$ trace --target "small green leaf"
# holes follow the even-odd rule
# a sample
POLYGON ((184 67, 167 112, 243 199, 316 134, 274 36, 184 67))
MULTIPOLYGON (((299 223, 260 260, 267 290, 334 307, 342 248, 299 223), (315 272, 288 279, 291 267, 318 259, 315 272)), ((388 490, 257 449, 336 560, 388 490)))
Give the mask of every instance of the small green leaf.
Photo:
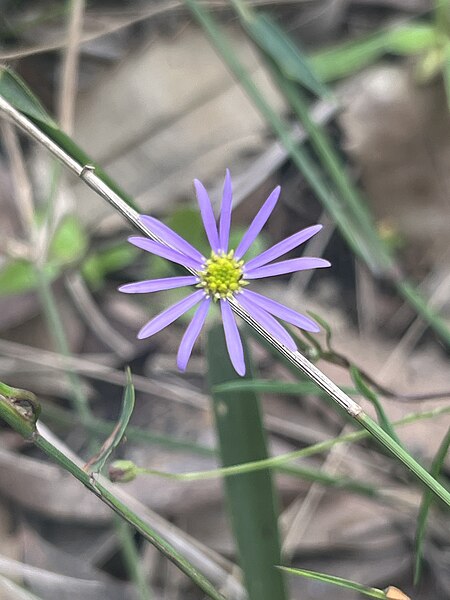
POLYGON ((88 243, 87 237, 78 219, 74 215, 69 215, 63 219, 53 237, 50 247, 50 258, 55 262, 61 265, 72 263, 81 258, 86 251, 88 243))
POLYGON ((102 446, 99 452, 86 463, 84 470, 90 472, 101 472, 106 462, 111 454, 119 444, 123 437, 130 420, 134 407, 135 399, 135 392, 131 377, 131 371, 127 367, 127 383, 124 391, 122 409, 118 422, 111 433, 102 446))
POLYGON ((135 260, 138 253, 137 249, 128 243, 121 243, 111 247, 93 252, 84 260, 82 267, 82 274, 92 289, 97 289, 102 286, 108 274, 122 269, 130 264, 135 260))
MULTIPOLYGON (((206 237, 201 216, 197 208, 184 207, 175 211, 167 221, 167 225, 187 240, 202 253, 208 257, 212 251, 206 237)), ((260 234, 246 253, 246 260, 249 260, 259 254, 267 248, 267 243, 264 234, 260 234)), ((236 248, 247 229, 239 225, 233 227, 230 233, 229 248, 236 248)))
POLYGON ((428 49, 437 43, 438 35, 434 27, 428 24, 419 22, 412 22, 408 24, 392 28, 386 31, 386 50, 391 53, 405 56, 418 54, 428 49))
POLYGON ((384 591, 379 589, 365 586, 350 580, 318 572, 282 566, 278 566, 279 569, 289 573, 322 582, 331 584, 358 592, 373 599, 386 600, 387 597, 384 591))
POLYGON ((210 253, 211 249, 206 237, 203 224, 199 210, 194 207, 182 207, 173 212, 167 221, 167 225, 169 226, 177 233, 188 241, 202 253, 207 257, 210 253))
MULTIPOLYGON (((0 269, 0 295, 4 296, 23 293, 31 291, 35 289, 37 285, 37 278, 34 265, 22 259, 18 259, 9 262, 0 269)), ((53 264, 44 265, 46 274, 50 281, 55 280, 59 273, 59 269, 57 265, 53 264)))
MULTIPOLYGON (((49 260, 44 267, 45 275, 49 281, 55 280, 59 275, 63 267, 81 258, 87 247, 87 239, 77 220, 72 215, 63 220, 54 237, 50 246, 49 260)), ((0 270, 0 295, 4 296, 29 292, 35 290, 38 284, 35 265, 24 259, 9 260, 0 270)))

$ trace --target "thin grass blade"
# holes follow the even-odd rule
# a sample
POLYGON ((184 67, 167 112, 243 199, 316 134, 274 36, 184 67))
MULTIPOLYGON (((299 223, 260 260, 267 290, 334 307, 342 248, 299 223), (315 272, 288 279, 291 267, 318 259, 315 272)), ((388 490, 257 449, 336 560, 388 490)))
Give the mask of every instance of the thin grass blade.
MULTIPOLYGON (((299 51, 298 47, 275 22, 267 15, 260 13, 252 12, 251 16, 242 19, 242 23, 255 41, 274 61, 286 77, 298 83, 318 97, 324 97, 331 96, 331 91, 327 88, 311 66, 305 53, 299 51)), ((242 16, 242 1, 233 0, 233 4, 242 16)))
POLYGON ((400 445, 402 445, 377 395, 366 383, 362 375, 355 365, 351 365, 350 370, 350 374, 355 385, 360 394, 372 403, 375 409, 379 423, 386 433, 389 435, 400 445))
MULTIPOLYGON (((424 545, 427 522, 430 508, 434 500, 433 494, 427 489, 422 498, 422 501, 420 506, 415 539, 415 558, 414 581, 416 585, 419 581, 421 576, 424 550, 424 545)), ((437 451, 431 467, 431 473, 435 478, 439 478, 443 468, 450 446, 450 428, 442 441, 437 451)))
POLYGON ((127 383, 123 394, 122 409, 118 420, 113 430, 103 444, 99 452, 86 463, 84 469, 89 472, 102 472, 106 462, 112 453, 120 443, 128 426, 134 408, 135 400, 135 394, 134 387, 132 383, 131 372, 128 367, 126 371, 127 377, 127 383))
POLYGON ((353 581, 322 573, 308 570, 279 566, 279 569, 288 573, 300 576, 351 590, 356 591, 368 597, 382 600, 386 600, 387 597, 384 591, 376 588, 368 587, 353 581))
MULTIPOLYGON (((229 392, 227 393, 252 391, 255 393, 267 393, 289 395, 297 395, 316 394, 323 397, 327 394, 322 390, 313 382, 298 382, 270 381, 259 379, 241 379, 239 380, 231 380, 222 384, 215 386, 214 391, 218 393, 229 392)), ((346 388, 341 388, 348 394, 356 394, 359 392, 354 388, 346 388)))

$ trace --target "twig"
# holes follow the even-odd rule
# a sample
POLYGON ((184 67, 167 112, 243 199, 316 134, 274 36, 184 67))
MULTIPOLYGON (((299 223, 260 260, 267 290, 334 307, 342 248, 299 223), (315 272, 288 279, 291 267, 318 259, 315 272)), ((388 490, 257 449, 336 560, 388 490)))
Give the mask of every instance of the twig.
POLYGON ((93 299, 82 277, 78 272, 66 274, 65 280, 66 286, 75 304, 86 323, 89 327, 105 345, 109 346, 117 355, 124 359, 130 359, 135 353, 135 349, 134 345, 118 332, 113 329, 93 299))
POLYGON ((78 75, 79 49, 82 35, 85 5, 85 0, 71 0, 69 18, 69 25, 67 31, 67 44, 64 51, 60 92, 59 97, 58 118, 61 129, 66 133, 70 135, 72 133, 78 75))
POLYGON ((11 170, 14 176, 13 181, 17 209, 26 238, 33 243, 35 236, 34 210, 32 189, 26 171, 18 138, 15 129, 12 124, 6 121, 1 121, 1 128, 5 146, 11 166, 11 170))

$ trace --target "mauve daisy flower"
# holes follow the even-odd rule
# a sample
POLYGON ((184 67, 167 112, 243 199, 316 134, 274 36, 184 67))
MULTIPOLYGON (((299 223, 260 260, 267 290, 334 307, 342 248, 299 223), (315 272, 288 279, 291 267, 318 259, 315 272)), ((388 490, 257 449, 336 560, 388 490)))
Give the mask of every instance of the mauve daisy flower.
POLYGON ((162 330, 193 307, 197 309, 182 338, 177 355, 177 363, 180 370, 185 370, 193 348, 203 326, 210 306, 214 302, 220 305, 226 342, 231 361, 237 373, 242 376, 246 373, 241 337, 228 299, 235 298, 247 312, 280 342, 293 351, 297 350, 294 340, 285 328, 278 322, 277 318, 310 332, 318 332, 320 327, 311 319, 278 302, 250 290, 246 287, 253 280, 305 270, 330 266, 329 261, 319 258, 304 257, 272 262, 311 238, 321 229, 322 225, 315 225, 299 231, 246 262, 244 256, 264 226, 276 205, 280 192, 279 186, 273 190, 246 231, 236 249, 229 249, 232 202, 232 187, 230 174, 227 169, 224 184, 221 210, 218 228, 207 191, 200 181, 194 180, 195 189, 205 230, 211 249, 210 257, 204 256, 188 242, 160 221, 152 217, 143 215, 139 219, 154 235, 166 242, 167 246, 144 237, 130 237, 129 242, 142 249, 190 269, 192 275, 142 281, 121 286, 119 290, 126 293, 148 293, 182 287, 193 287, 195 291, 150 320, 138 333, 138 339, 147 338, 162 330))

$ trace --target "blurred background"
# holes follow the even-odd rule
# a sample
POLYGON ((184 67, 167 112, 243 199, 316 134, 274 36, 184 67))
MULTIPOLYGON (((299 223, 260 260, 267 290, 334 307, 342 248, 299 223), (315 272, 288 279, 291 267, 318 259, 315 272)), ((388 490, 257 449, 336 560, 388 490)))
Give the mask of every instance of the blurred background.
MULTIPOLYGON (((162 219, 203 250, 205 244, 191 180, 203 180, 217 208, 226 167, 232 171, 234 198, 233 222, 237 240, 271 190, 281 184, 281 200, 257 244, 260 251, 302 228, 320 222, 325 230, 307 246, 305 253, 330 259, 333 268, 260 282, 260 290, 302 312, 311 310, 327 321, 333 333, 334 360, 327 360, 309 339, 304 349, 338 385, 351 385, 346 361, 353 362, 379 385, 389 419, 449 405, 448 338, 419 317, 400 291, 407 277, 449 327, 450 139, 450 4, 425 0, 207 0, 197 3, 212 16, 233 57, 240 61, 242 78, 236 75, 192 11, 192 4, 174 0, 65 2, 4 0, 0 2, 0 94, 7 93, 13 77, 20 77, 63 131, 131 197, 141 212, 162 219), (356 196, 372 218, 374 234, 394 263, 358 223, 367 223, 351 202, 356 196), (261 110, 245 86, 249 76, 274 117, 261 110)), ((129 281, 173 275, 173 267, 126 244, 131 227, 107 204, 2 117, 0 169, 0 380, 36 392, 43 407, 43 420, 69 448, 87 459, 120 411, 125 365, 131 365, 138 398, 131 425, 147 433, 131 435, 115 454, 151 468, 177 473, 213 468, 215 438, 205 382, 207 368, 203 341, 197 344, 186 375, 178 374, 174 357, 185 323, 181 320, 154 338, 138 342, 135 333, 151 316, 180 297, 177 290, 144 297, 121 296, 116 287, 129 281), (77 417, 76 406, 87 402, 93 415, 90 428, 77 417), (60 354, 70 354, 70 376, 60 354), (64 334, 55 327, 54 308, 64 334)), ((123 549, 124 539, 110 512, 77 483, 0 425, 0 598, 31 598, 21 585, 42 600, 120 598, 200 599, 202 595, 182 574, 137 535, 122 531, 134 545, 142 578, 136 580, 123 549)), ((392 583, 416 598, 450 598, 448 523, 437 509, 429 518, 423 575, 418 587, 412 588, 415 528, 420 492, 392 460, 367 443, 333 450, 302 462, 330 477, 328 483, 277 474, 285 557, 295 565, 338 575, 382 588, 392 583), (357 489, 335 489, 351 477, 386 491, 383 501, 357 489)), ((166 520, 178 537, 233 577, 236 554, 225 512, 221 481, 183 482, 141 477, 123 489, 166 520)), ((289 394, 280 385, 262 396, 271 453, 287 452, 349 431, 347 423, 313 393, 289 394)), ((432 421, 422 420, 398 431, 402 441, 417 458, 429 466, 448 428, 450 417, 443 415, 432 421)), ((295 383, 295 376, 255 340, 249 338, 257 379, 295 383)), ((291 598, 350 600, 361 596, 299 578, 291 578, 291 598)), ((326 348, 325 335, 316 338, 326 348)))

